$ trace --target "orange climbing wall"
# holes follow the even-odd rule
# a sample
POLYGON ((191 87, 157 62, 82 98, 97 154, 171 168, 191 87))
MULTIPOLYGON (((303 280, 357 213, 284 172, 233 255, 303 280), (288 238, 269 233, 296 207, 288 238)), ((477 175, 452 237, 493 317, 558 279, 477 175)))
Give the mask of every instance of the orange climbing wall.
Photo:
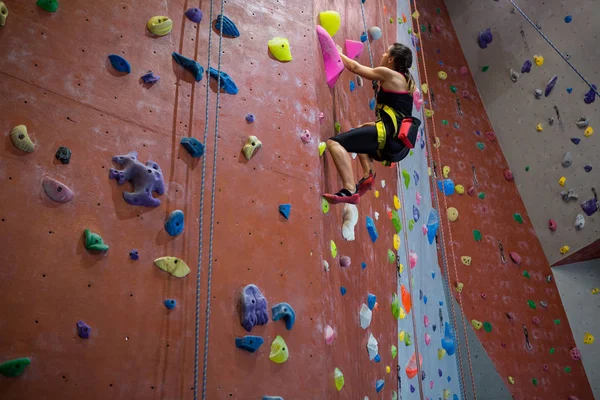
MULTIPOLYGON (((7 1, 9 20, 0 31, 0 130, 6 137, 0 151, 0 259, 0 290, 4 306, 0 323, 0 362, 17 357, 30 357, 33 363, 21 377, 9 379, 0 376, 2 400, 44 398, 191 399, 193 394, 195 299, 199 201, 202 161, 190 158, 178 141, 184 136, 202 137, 205 125, 205 79, 198 84, 170 58, 172 50, 194 58, 207 68, 209 1, 145 1, 61 2, 58 12, 50 15, 35 6, 35 1, 7 1), (160 206, 152 209, 128 206, 122 198, 123 187, 108 179, 111 156, 137 150, 141 161, 155 160, 163 170, 167 187, 160 206), (62 206, 51 202, 40 188, 44 175, 58 179, 75 191, 75 200, 62 206), (166 255, 181 257, 193 271, 184 279, 173 278, 153 266, 153 259, 166 255), (8 134, 12 126, 25 123, 37 148, 27 155, 13 148, 8 134), (173 32, 164 38, 154 38, 144 29, 148 18, 165 14, 174 20, 173 32), (178 208, 185 212, 186 231, 176 239, 168 236, 162 226, 168 214, 178 208), (86 227, 100 234, 111 247, 105 255, 85 251, 82 234, 86 227), (133 73, 122 77, 110 68, 106 55, 114 53, 128 58, 133 73), (199 26, 185 19, 183 11, 197 5, 206 13, 199 26), (73 152, 70 165, 61 165, 53 156, 59 146, 69 146, 73 152), (141 85, 139 77, 149 69, 163 78, 150 89, 141 85), (93 327, 90 340, 78 338, 74 323, 81 319, 93 327), (169 297, 179 301, 176 309, 168 312, 162 303, 169 297), (140 261, 130 261, 127 254, 135 247, 140 251, 140 261)), ((380 238, 374 246, 369 242, 363 219, 375 206, 384 210, 396 192, 395 169, 378 169, 378 178, 389 182, 376 201, 371 192, 361 204, 355 242, 344 242, 341 235, 341 205, 322 215, 320 194, 339 187, 331 158, 317 156, 317 142, 333 134, 334 119, 344 128, 370 119, 371 83, 349 95, 349 74, 345 72, 334 91, 327 89, 315 27, 319 10, 336 9, 342 14, 343 26, 335 40, 342 45, 344 38, 358 39, 363 25, 357 1, 320 1, 316 5, 285 0, 226 2, 225 11, 239 26, 241 38, 223 40, 222 68, 238 83, 239 95, 221 95, 216 189, 211 309, 206 399, 259 399, 263 394, 315 399, 375 397, 375 379, 386 378, 384 394, 387 399, 396 383, 395 374, 384 374, 386 364, 396 369, 388 349, 396 340, 397 328, 387 305, 396 286, 395 267, 387 263, 386 252, 392 245, 392 230, 383 213, 378 226, 380 238), (298 317, 293 331, 287 331, 282 321, 255 328, 252 333, 264 336, 266 344, 253 355, 234 348, 234 337, 246 334, 239 322, 237 299, 241 288, 250 282, 259 285, 271 305, 285 300, 294 306, 298 317), (369 363, 365 347, 368 334, 358 327, 358 313, 368 291, 377 294, 381 306, 370 327, 380 344, 382 363, 369 363), (294 61, 283 65, 268 56, 267 41, 277 35, 290 40, 294 61), (269 345, 278 333, 285 338, 292 356, 281 366, 268 361, 269 345), (259 136, 264 146, 249 163, 239 151, 249 134, 259 136), (336 240, 339 255, 352 256, 352 266, 343 271, 329 254, 329 240, 336 240), (332 380, 336 365, 345 373, 346 387, 337 394, 332 380), (338 332, 335 343, 327 348, 322 331, 328 323, 338 332), (289 222, 276 211, 279 203, 293 204, 289 222), (298 137, 304 128, 314 134, 312 143, 304 145, 298 137), (248 126, 243 118, 249 112, 256 114, 256 123, 248 126), (322 260, 328 260, 332 271, 323 272, 322 260), (325 121, 320 126, 317 113, 325 112, 325 121), (340 295, 341 284, 349 290, 344 298, 340 295)), ((213 142, 208 140, 201 297, 200 390, 202 377, 213 142)), ((366 9, 368 26, 384 24, 383 2, 371 2, 366 9)), ((211 81, 209 137, 214 133, 216 85, 211 81)), ((212 32, 212 66, 217 66, 218 36, 212 32)), ((386 23, 385 34, 392 40, 397 25, 386 23)), ((384 48, 381 40, 373 46, 377 61, 384 48)), ((386 0, 389 17, 395 15, 395 3, 386 0)), ((359 60, 368 65, 366 50, 359 60)))
MULTIPOLYGON (((485 133, 493 130, 470 73, 464 76, 459 73, 460 68, 467 65, 444 4, 438 0, 423 0, 418 2, 419 25, 431 26, 433 31, 421 32, 420 72, 427 75, 427 80, 435 95, 434 116, 426 122, 432 145, 435 135, 441 141, 440 150, 431 149, 437 175, 441 179, 442 165, 450 166, 450 178, 467 189, 474 185, 472 168, 474 164, 479 185, 472 197, 466 194, 440 198, 440 209, 443 216, 447 207, 457 207, 460 216, 456 222, 443 221, 443 229, 451 287, 460 281, 465 285, 461 295, 454 292, 468 321, 475 320, 492 323, 492 331, 478 330, 477 335, 515 399, 566 399, 570 394, 582 399, 592 399, 592 394, 582 364, 570 358, 569 351, 575 344, 555 283, 546 281, 546 277, 552 274, 514 183, 504 180, 503 171, 508 168, 500 147, 486 137, 485 133), (464 115, 458 116, 455 96, 450 89, 451 85, 456 86, 464 115), (522 259, 520 267, 510 260, 509 252, 518 252, 522 259), (522 325, 527 328, 532 350, 527 352, 522 325), (471 266, 466 266, 461 263, 461 256, 472 256, 471 266), (473 232, 476 228, 484 236, 480 242, 474 241, 473 232), (498 242, 502 243, 507 261, 502 263, 498 242), (513 219, 513 213, 520 213, 524 219, 521 225, 513 219), (439 70, 447 72, 447 80, 438 79, 439 70), (528 307, 528 300, 533 300, 538 307, 534 310, 528 307), (532 325, 533 317, 540 318, 540 326, 532 325), (509 312, 514 314, 515 319, 511 321, 506 317, 509 312), (469 92, 468 99, 462 96, 463 89, 469 92), (508 376, 514 377, 514 385, 509 384, 508 376), (541 307, 540 300, 548 303, 547 308, 541 307), (481 192, 485 194, 483 201, 476 195, 481 192), (484 150, 477 147, 478 141, 484 145, 484 150), (523 276, 525 269, 530 275, 529 279, 523 276), (542 369, 545 363, 548 367, 547 373, 542 369), (423 54, 426 60, 424 69, 422 62, 423 54), (532 383, 537 378, 537 387, 532 383)), ((470 387, 470 378, 466 377, 466 384, 470 387)))

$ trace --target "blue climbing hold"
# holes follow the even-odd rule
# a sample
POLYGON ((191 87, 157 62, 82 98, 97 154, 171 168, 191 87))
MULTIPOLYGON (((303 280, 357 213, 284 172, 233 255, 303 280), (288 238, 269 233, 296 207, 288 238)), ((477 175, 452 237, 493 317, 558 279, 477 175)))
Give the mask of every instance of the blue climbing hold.
POLYGON ((204 69, 199 63, 192 59, 190 59, 176 52, 172 52, 172 56, 175 62, 187 70, 193 75, 196 82, 198 82, 202 80, 204 69))
POLYGON ((356 86, 355 85, 354 81, 352 80, 351 79, 349 83, 350 89, 351 93, 352 92, 354 91, 356 86))
POLYGON ((295 322, 295 310, 287 303, 283 302, 278 304, 277 304, 272 307, 272 321, 277 321, 282 318, 285 322, 287 330, 291 330, 295 322))
POLYGON ((435 279, 436 273, 434 272, 431 273, 432 279, 435 279))
POLYGON ((574 88, 568 87, 570 88, 566 88, 567 93, 570 93, 568 94, 572 93, 573 89, 574 88))
POLYGON ((443 373, 441 369, 438 369, 438 373, 439 377, 442 377, 443 373))
POLYGON ((238 89, 235 83, 229 75, 223 71, 218 71, 210 66, 209 73, 211 77, 219 82, 219 74, 220 76, 220 86, 225 92, 229 94, 234 95, 238 93, 238 89))
POLYGON ((410 392, 413 393, 414 393, 416 389, 415 388, 411 383, 410 388, 410 392))
POLYGON ((160 76, 154 75, 153 71, 148 71, 147 73, 141 76, 141 78, 144 84, 152 84, 157 82, 160 80, 160 76))
POLYGON ((366 33, 367 32, 363 32, 360 37, 360 41, 363 43, 367 41, 368 39, 368 37, 366 33))
POLYGON ((347 293, 347 289, 345 287, 341 286, 340 289, 341 295, 343 296, 347 293))
POLYGON ((455 187, 453 182, 452 179, 445 179, 441 181, 439 180, 437 181, 438 187, 439 190, 444 192, 445 196, 449 196, 455 193, 455 187))
POLYGON ((373 361, 377 362, 378 364, 381 360, 381 358, 379 354, 378 354, 374 357, 373 361))
POLYGON ((444 302, 443 301, 439 301, 439 306, 443 306, 444 304, 444 302))
POLYGON ((240 32, 234 23, 226 16, 219 14, 216 19, 215 24, 215 29, 218 31, 222 31, 223 35, 235 38, 240 36, 240 32))
POLYGON ((432 330, 435 332, 437 327, 436 324, 433 324, 432 326, 432 330))
MULTIPOLYGON (((449 382, 451 381, 451 377, 449 375, 447 378, 448 383, 449 382)), ((457 399, 456 395, 455 394, 453 398, 456 399, 457 399)))
MULTIPOLYGON (((453 394, 453 400, 459 400, 459 398, 457 394, 453 394)), ((450 377, 448 377, 448 381, 450 382, 450 377)))
POLYGON ((264 343, 264 339, 259 336, 248 335, 241 338, 235 338, 235 343, 236 347, 247 351, 253 353, 264 343))
POLYGON ((196 139, 192 137, 183 137, 180 142, 180 143, 191 156, 195 158, 201 157, 205 151, 205 146, 200 142, 196 139))
POLYGON ((138 260, 139 258, 139 253, 137 249, 134 249, 130 251, 129 255, 131 260, 138 260))
POLYGON ((367 265, 365 262, 362 262, 361 265, 361 267, 363 270, 366 269, 367 265))
POLYGON ((164 303, 165 307, 170 310, 174 309, 176 307, 177 303, 175 299, 168 299, 164 301, 164 303))
POLYGON ((376 392, 379 393, 383 389, 385 382, 383 379, 380 379, 376 381, 376 392))
POLYGON ((432 244, 435 238, 440 224, 439 215, 438 211, 433 207, 430 212, 426 226, 427 228, 427 235, 429 243, 432 244))
POLYGON ((424 304, 427 304, 427 300, 428 302, 427 296, 424 296, 423 299, 424 304))
POLYGON ((417 186, 420 178, 418 172, 415 170, 414 169, 413 175, 415 186, 417 186))
POLYGON ((571 140, 574 144, 578 145, 580 143, 581 139, 577 138, 573 137, 575 138, 571 138, 571 140))
POLYGON ((572 16, 570 15, 566 15, 564 19, 565 23, 570 23, 572 20, 572 16))
POLYGON ((445 321, 444 326, 445 331, 444 336, 441 340, 441 345, 448 355, 454 355, 456 348, 456 344, 455 337, 450 324, 445 321))
POLYGON ((415 223, 419 221, 420 217, 420 213, 418 209, 414 204, 413 206, 413 219, 415 223))
POLYGON ((376 99, 374 98, 372 98, 369 102, 369 106, 371 110, 375 110, 376 103, 376 99))
POLYGON ((369 309, 372 310, 373 310, 374 307, 376 302, 376 295, 369 293, 368 294, 368 299, 367 297, 368 302, 367 304, 369 309))
POLYGON ((175 210, 171 212, 167 220, 164 225, 165 229, 170 236, 175 236, 180 235, 184 228, 184 215, 183 211, 179 210, 175 210))
POLYGON ((290 214, 291 210, 291 204, 283 204, 279 205, 279 212, 287 219, 289 219, 290 214))
POLYGON ((131 68, 129 62, 124 58, 118 55, 112 54, 108 56, 110 62, 114 69, 120 72, 123 72, 128 74, 131 73, 131 68))
POLYGON ((370 236, 371 240, 375 243, 378 237, 378 234, 375 226, 374 221, 371 217, 367 216, 366 219, 366 227, 370 236))
POLYGON ((262 400, 285 400, 282 397, 278 396, 264 396, 263 395, 262 400))

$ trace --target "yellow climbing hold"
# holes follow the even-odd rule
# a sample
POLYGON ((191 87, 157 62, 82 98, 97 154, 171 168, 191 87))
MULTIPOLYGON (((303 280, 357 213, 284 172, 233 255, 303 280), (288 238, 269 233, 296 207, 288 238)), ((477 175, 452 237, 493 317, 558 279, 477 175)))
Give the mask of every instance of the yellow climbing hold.
POLYGON ((444 400, 448 400, 448 397, 449 399, 451 393, 449 389, 444 389, 443 392, 443 398, 444 400))
POLYGON ((437 149, 438 148, 442 145, 441 144, 439 137, 436 136, 434 142, 433 147, 437 149))
POLYGON ((390 366, 386 366, 385 370, 387 371, 385 372, 389 374, 391 371, 391 370, 390 366))
POLYGON ((453 207, 449 207, 447 210, 447 217, 449 221, 453 222, 457 220, 459 215, 458 211, 457 209, 453 207))
POLYGON ((406 313, 404 308, 401 305, 399 308, 399 317, 402 321, 406 316, 406 313))
POLYGON ((535 64, 538 66, 538 67, 543 65, 544 61, 544 57, 543 56, 535 55, 533 56, 535 64))
POLYGON ((469 266, 471 265, 471 260, 472 260, 470 256, 461 256, 461 261, 464 265, 469 266))
POLYGON ((393 246, 395 250, 398 250, 400 245, 400 238, 398 234, 394 234, 393 237, 393 246))
POLYGON ((447 352, 443 349, 439 349, 439 347, 437 352, 438 358, 438 360, 442 360, 444 357, 446 353, 447 352))
POLYGON ((463 185, 457 184, 459 185, 455 185, 455 189, 456 193, 460 195, 464 194, 465 190, 463 185))
POLYGON ((509 383, 514 385, 515 381, 513 377, 512 376, 508 376, 508 379, 509 383))
POLYGON ((247 160, 250 160, 254 155, 257 150, 262 147, 262 142, 255 136, 249 136, 247 139, 246 144, 243 146, 242 151, 247 160))
POLYGON ((564 176, 560 178, 558 182, 560 186, 564 186, 566 182, 566 176, 565 178, 564 176))
POLYGON ((164 36, 171 32, 173 25, 173 23, 171 19, 165 16, 155 16, 150 18, 147 24, 147 29, 153 34, 159 36, 164 36))
POLYGON ((166 256, 154 260, 154 264, 160 269, 174 276, 179 278, 184 277, 190 273, 191 271, 185 262, 177 257, 166 256))
POLYGON ((449 176, 450 171, 450 167, 448 166, 444 166, 442 170, 443 174, 444 179, 445 178, 448 178, 449 176))
POLYGON ((335 258, 337 257, 337 247, 334 241, 332 240, 330 240, 330 249, 332 257, 335 258))
POLYGON ((34 152, 34 145, 29 136, 27 132, 27 129, 25 125, 18 125, 11 130, 10 134, 13 145, 24 152, 34 152))
POLYGON ((594 288, 590 290, 591 294, 598 294, 600 292, 600 288, 594 288))
POLYGON ((374 191, 374 195, 377 199, 378 198, 380 194, 378 190, 376 190, 374 191))
POLYGON ((326 149, 326 143, 324 142, 320 142, 318 146, 319 151, 319 155, 322 157, 326 149))
POLYGON ((285 362, 289 357, 289 351, 287 346, 284 340, 281 336, 277 335, 271 346, 271 350, 270 352, 269 359, 274 362, 280 364, 285 362))
POLYGON ((413 11, 412 17, 415 19, 418 19, 420 16, 420 14, 417 9, 414 13, 413 11))
POLYGON ((401 262, 398 266, 398 271, 401 275, 403 272, 404 266, 401 262))
POLYGON ((275 37, 268 41, 268 46, 269 50, 274 57, 279 61, 286 62, 292 60, 291 50, 290 49, 290 45, 288 39, 281 37, 275 37))
POLYGON ((4 26, 6 22, 6 20, 8 16, 8 10, 4 3, 0 1, 0 27, 4 26))
POLYGON ((584 134, 585 137, 590 137, 594 132, 593 128, 590 126, 589 126, 585 129, 584 134))
POLYGON ((543 128, 541 123, 538 123, 536 126, 536 131, 541 132, 543 131, 543 128))
POLYGON ((394 198, 394 208, 395 206, 396 210, 398 210, 402 207, 401 206, 399 198, 395 195, 394 198))
POLYGON ((322 212, 325 214, 327 214, 329 210, 329 203, 326 199, 322 198, 322 202, 321 207, 322 205, 322 212))
POLYGON ((462 293, 463 287, 464 289, 464 284, 461 282, 459 282, 457 283, 455 288, 458 293, 462 293))
POLYGON ((339 392, 341 390, 345 383, 343 374, 339 368, 335 368, 334 375, 334 380, 336 388, 339 392))
POLYGON ((319 14, 321 26, 329 33, 329 35, 333 37, 339 29, 341 24, 341 18, 339 13, 335 11, 324 11, 319 14))
POLYGON ((428 84, 424 83, 421 86, 421 87, 423 94, 427 94, 428 92, 428 84))
POLYGON ((483 326, 482 322, 474 319, 471 322, 474 328, 478 330, 483 326))
POLYGON ((399 339, 399 341, 403 342, 405 339, 405 332, 402 330, 401 330, 398 335, 399 339))
POLYGON ((570 247, 567 245, 564 246, 560 248, 560 252, 561 254, 565 254, 570 251, 570 247))
POLYGON ((434 111, 429 109, 424 109, 425 115, 427 118, 431 118, 434 114, 434 111))
POLYGON ((447 73, 444 71, 439 71, 438 74, 438 78, 442 80, 446 80, 447 78, 447 73))
POLYGON ((431 177, 432 176, 432 172, 431 167, 428 167, 428 176, 431 177))
POLYGON ((587 344, 593 344, 595 339, 593 335, 591 333, 587 332, 586 332, 584 336, 584 343, 587 344))

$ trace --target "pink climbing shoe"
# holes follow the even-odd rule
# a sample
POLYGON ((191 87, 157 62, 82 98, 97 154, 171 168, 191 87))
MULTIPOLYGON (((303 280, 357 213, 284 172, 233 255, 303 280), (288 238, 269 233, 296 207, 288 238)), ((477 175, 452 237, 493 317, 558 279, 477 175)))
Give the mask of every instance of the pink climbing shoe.
POLYGON ((361 196, 362 196, 368 191, 371 189, 374 183, 376 174, 375 176, 371 171, 368 176, 365 178, 364 177, 358 182, 357 187, 357 193, 361 196))
POLYGON ((358 192, 352 193, 346 189, 341 189, 340 191, 334 194, 324 194, 323 197, 331 204, 347 203, 352 204, 358 204, 360 200, 360 196, 358 192))

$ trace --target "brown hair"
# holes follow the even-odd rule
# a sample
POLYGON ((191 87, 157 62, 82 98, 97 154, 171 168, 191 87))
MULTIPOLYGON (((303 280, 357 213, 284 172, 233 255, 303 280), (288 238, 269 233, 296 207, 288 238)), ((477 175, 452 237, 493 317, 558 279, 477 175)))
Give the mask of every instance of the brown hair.
POLYGON ((415 88, 415 82, 409 70, 411 68, 413 61, 413 57, 411 49, 404 45, 400 43, 395 43, 388 49, 389 56, 393 59, 394 65, 394 70, 403 74, 406 78, 408 87, 408 91, 412 93, 415 88))

